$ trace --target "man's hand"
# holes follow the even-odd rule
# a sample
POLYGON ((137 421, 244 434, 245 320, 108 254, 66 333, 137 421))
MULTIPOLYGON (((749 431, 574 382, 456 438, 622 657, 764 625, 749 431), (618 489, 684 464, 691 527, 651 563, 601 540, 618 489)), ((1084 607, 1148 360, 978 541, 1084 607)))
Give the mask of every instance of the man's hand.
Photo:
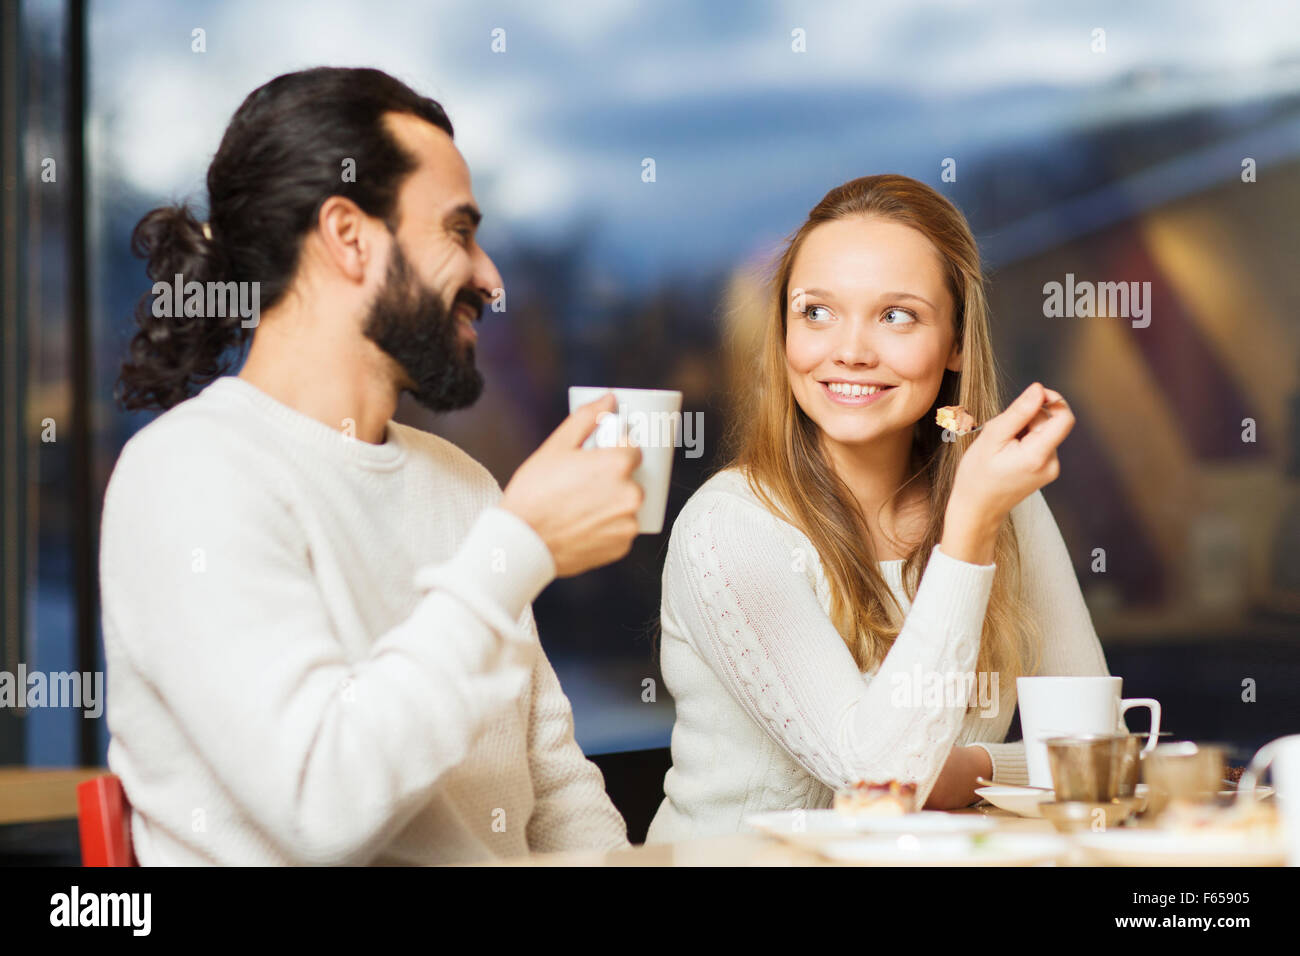
POLYGON ((638 529, 636 515, 645 495, 631 477, 641 460, 641 451, 634 446, 583 450, 582 444, 595 429, 600 415, 616 411, 615 397, 611 394, 572 413, 519 468, 506 487, 500 505, 526 521, 548 545, 560 577, 572 576, 619 559, 627 554, 638 529))

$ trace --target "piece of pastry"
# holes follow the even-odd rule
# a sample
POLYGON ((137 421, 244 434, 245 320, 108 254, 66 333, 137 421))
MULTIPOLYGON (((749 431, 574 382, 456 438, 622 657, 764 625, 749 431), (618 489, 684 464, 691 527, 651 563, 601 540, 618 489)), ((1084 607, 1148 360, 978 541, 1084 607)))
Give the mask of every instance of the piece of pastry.
POLYGON ((975 428, 977 424, 976 420, 960 405, 940 407, 937 411, 936 422, 941 428, 950 430, 959 435, 965 434, 975 428))
POLYGON ((904 783, 894 780, 878 783, 861 780, 849 788, 838 791, 834 798, 833 807, 838 812, 855 816, 867 815, 876 816, 899 816, 915 812, 916 783, 904 783))

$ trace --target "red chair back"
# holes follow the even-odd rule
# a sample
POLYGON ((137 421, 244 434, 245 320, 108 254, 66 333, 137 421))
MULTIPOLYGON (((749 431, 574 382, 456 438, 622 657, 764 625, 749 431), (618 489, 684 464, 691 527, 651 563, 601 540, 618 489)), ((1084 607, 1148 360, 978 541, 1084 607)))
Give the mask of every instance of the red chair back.
POLYGON ((131 840, 131 807, 117 775, 105 775, 79 784, 77 788, 79 815, 79 831, 83 867, 121 867, 138 866, 131 840))

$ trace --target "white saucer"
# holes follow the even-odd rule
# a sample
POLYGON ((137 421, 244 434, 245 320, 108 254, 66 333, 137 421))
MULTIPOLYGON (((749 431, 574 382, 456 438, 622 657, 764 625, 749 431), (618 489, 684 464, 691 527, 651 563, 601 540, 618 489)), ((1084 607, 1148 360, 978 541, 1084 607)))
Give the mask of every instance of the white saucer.
POLYGON ((850 816, 831 809, 777 811, 749 814, 744 817, 745 824, 767 835, 790 842, 808 845, 816 845, 830 841, 861 838, 866 834, 903 834, 950 835, 988 832, 995 828, 994 820, 975 814, 952 814, 939 811, 923 811, 900 816, 850 816))
MULTIPOLYGON (((997 786, 976 788, 975 794, 996 807, 1023 817, 1034 818, 1042 818, 1039 803, 1055 801, 1055 793, 1051 790, 1039 790, 1012 785, 997 786)), ((1135 791, 1135 797, 1145 800, 1150 788, 1145 784, 1138 784, 1135 791)), ((1139 809, 1143 808, 1145 804, 1140 804, 1139 809)))
POLYGON ((1041 818, 1040 803, 1054 800, 1054 791, 1034 790, 1017 786, 1004 785, 976 788, 975 794, 996 807, 1023 817, 1041 818))
POLYGON ((998 833, 987 834, 873 836, 854 840, 829 842, 815 848, 821 855, 838 862, 864 864, 939 866, 1028 866, 1054 862, 1069 851, 1069 842, 1052 834, 998 833))

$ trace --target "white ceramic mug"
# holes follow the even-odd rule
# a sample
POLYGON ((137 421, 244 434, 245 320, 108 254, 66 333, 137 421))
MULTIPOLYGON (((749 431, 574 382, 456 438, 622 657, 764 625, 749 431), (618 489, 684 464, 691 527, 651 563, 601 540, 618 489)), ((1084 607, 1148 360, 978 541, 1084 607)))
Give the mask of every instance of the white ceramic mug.
POLYGON ((642 461, 632 476, 646 495, 636 517, 640 533, 661 533, 664 523, 674 450, 680 444, 682 392, 678 391, 573 386, 569 388, 570 413, 612 391, 618 404, 617 413, 602 415, 596 429, 583 447, 615 447, 625 443, 635 445, 642 450, 642 461))
POLYGON ((1147 698, 1121 699, 1122 678, 1112 676, 1050 677, 1022 677, 1017 680, 1018 704, 1030 786, 1049 788, 1053 786, 1045 740, 1049 737, 1127 732, 1123 714, 1132 707, 1145 706, 1151 710, 1151 728, 1143 753, 1152 750, 1157 745, 1161 713, 1159 701, 1147 698))
POLYGON ((1281 737, 1266 744, 1257 752, 1239 781, 1238 794, 1241 799, 1253 799, 1256 781, 1271 763, 1275 795, 1282 814, 1288 866, 1300 866, 1300 734, 1281 737))

